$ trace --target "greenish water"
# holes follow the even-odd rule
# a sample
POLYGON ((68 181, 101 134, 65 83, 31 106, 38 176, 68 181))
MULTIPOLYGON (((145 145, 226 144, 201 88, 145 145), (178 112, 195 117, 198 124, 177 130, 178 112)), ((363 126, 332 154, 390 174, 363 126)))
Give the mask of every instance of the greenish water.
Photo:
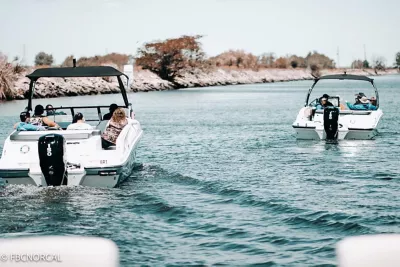
MULTIPOLYGON (((379 134, 375 141, 345 141, 334 144, 312 141, 296 141, 291 125, 304 101, 311 81, 189 89, 185 90, 130 94, 137 117, 144 129, 144 136, 137 152, 137 164, 131 178, 120 187, 114 189, 78 188, 41 188, 22 186, 10 186, 0 191, 0 237, 11 237, 29 235, 84 235, 105 237, 115 241, 120 250, 121 266, 247 265, 274 266, 336 266, 335 243, 347 236, 380 233, 400 233, 400 171, 398 167, 400 123, 400 76, 376 77, 384 115, 379 126, 379 134)), ((351 102, 360 90, 370 96, 372 91, 366 83, 351 84, 327 82, 316 88, 314 96, 330 93, 339 94, 351 102)), ((20 111, 26 106, 26 100, 0 104, 0 149, 20 111)), ((118 94, 38 100, 33 103, 60 105, 105 104, 122 99, 118 94)))

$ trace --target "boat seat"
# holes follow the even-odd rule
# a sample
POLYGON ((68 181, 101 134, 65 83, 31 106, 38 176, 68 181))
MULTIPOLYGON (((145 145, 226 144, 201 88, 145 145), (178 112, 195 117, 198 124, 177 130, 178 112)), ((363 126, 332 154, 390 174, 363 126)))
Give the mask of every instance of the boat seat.
POLYGON ((94 130, 86 130, 64 131, 55 130, 41 131, 16 131, 10 135, 10 140, 15 141, 37 141, 40 137, 44 135, 53 133, 56 134, 62 134, 65 139, 68 140, 87 139, 93 136, 100 136, 100 130, 96 129, 94 130))

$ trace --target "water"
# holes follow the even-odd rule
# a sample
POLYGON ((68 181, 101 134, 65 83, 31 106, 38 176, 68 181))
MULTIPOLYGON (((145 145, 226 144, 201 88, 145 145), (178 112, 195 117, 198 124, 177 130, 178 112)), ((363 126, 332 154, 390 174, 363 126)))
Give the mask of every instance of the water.
MULTIPOLYGON (((398 195, 400 188, 400 171, 398 167, 399 134, 400 76, 376 77, 384 113, 379 128, 380 135, 373 141, 344 141, 335 144, 313 141, 296 141, 291 125, 304 101, 310 81, 190 89, 175 91, 130 94, 138 118, 141 122, 145 133, 138 151, 138 163, 131 178, 117 189, 74 188, 41 188, 22 186, 10 186, 0 192, 0 237, 9 237, 31 235, 83 235, 104 237, 115 241, 120 250, 121 266, 200 265, 321 266, 336 266, 335 243, 347 236, 380 233, 400 233, 400 201, 398 195)), ((26 100, 0 104, 0 136, 1 146, 18 114, 26 105, 26 100)), ((33 103, 72 104, 99 104, 122 99, 119 95, 108 95, 38 100, 33 103)), ((351 102, 360 88, 370 97, 372 93, 359 84, 353 92, 343 83, 328 82, 315 91, 315 97, 330 92, 339 93, 351 102)))

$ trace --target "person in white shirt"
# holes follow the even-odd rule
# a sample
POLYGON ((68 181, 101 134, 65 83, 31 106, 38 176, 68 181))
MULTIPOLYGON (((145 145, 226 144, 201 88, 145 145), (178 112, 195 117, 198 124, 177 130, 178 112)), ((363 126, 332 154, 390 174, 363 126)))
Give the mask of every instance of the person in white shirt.
POLYGON ((85 123, 85 120, 82 113, 78 112, 80 113, 75 114, 73 120, 72 124, 70 124, 67 128, 67 130, 91 130, 94 128, 89 124, 85 123))

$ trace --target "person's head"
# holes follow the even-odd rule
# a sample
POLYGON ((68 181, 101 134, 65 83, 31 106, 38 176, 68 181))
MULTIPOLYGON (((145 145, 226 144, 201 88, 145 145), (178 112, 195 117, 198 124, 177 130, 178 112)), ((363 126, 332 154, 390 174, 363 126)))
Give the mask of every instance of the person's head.
POLYGON ((323 97, 320 99, 320 104, 324 106, 325 105, 327 104, 327 98, 323 97))
POLYGON ((28 112, 21 112, 20 114, 20 118, 21 122, 26 122, 30 117, 30 113, 28 112))
POLYGON ((117 108, 114 112, 112 118, 113 121, 117 123, 121 123, 120 122, 125 120, 126 119, 126 115, 124 110, 121 108, 117 108))
POLYGON ((369 102, 368 98, 365 96, 364 96, 360 98, 360 103, 364 104, 368 104, 369 102))
POLYGON ((362 97, 365 97, 365 94, 361 92, 357 93, 359 94, 355 94, 355 100, 356 104, 361 103, 360 100, 362 97))
POLYGON ((375 106, 376 106, 376 104, 377 102, 375 97, 372 97, 369 99, 371 104, 375 106))
POLYGON ((109 110, 109 111, 112 115, 113 113, 118 107, 118 105, 114 103, 110 105, 109 110))
POLYGON ((330 96, 327 94, 323 94, 322 98, 326 98, 326 101, 330 96))
POLYGON ((47 116, 48 115, 53 115, 54 114, 54 110, 52 105, 50 104, 46 105, 47 116))
POLYGON ((44 112, 44 108, 43 106, 39 104, 40 105, 36 105, 34 111, 34 115, 37 116, 41 116, 44 112))
POLYGON ((76 115, 75 113, 72 123, 83 122, 84 122, 84 118, 82 113, 78 112, 76 115))

